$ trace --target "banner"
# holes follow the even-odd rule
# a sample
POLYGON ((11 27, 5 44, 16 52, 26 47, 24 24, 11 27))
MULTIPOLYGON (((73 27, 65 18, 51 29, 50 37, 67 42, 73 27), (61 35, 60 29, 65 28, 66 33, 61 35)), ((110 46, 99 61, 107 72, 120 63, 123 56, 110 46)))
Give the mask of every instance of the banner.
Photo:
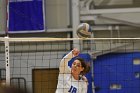
POLYGON ((44 4, 43 0, 9 0, 8 9, 8 23, 7 21, 8 25, 7 23, 8 29, 8 33, 24 33, 37 32, 41 32, 45 31, 45 26, 44 7, 43 2, 44 4))

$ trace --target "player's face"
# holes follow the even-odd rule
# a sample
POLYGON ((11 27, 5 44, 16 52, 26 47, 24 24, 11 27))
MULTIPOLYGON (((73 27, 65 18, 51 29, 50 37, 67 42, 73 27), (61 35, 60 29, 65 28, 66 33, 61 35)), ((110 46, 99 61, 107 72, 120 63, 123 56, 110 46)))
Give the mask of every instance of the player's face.
POLYGON ((75 60, 72 64, 72 69, 71 67, 72 73, 72 74, 76 74, 79 75, 82 70, 83 72, 84 68, 83 66, 82 68, 81 62, 79 60, 75 60))

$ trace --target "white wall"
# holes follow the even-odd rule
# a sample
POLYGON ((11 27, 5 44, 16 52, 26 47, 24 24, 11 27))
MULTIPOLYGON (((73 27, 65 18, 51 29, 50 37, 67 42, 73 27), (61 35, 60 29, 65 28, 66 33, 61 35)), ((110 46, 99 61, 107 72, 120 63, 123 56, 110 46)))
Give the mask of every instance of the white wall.
MULTIPOLYGON (((39 68, 41 69, 46 68, 44 69, 49 68, 58 68, 59 66, 60 60, 61 60, 63 56, 66 52, 34 52, 30 53, 10 53, 10 68, 11 78, 16 78, 21 77, 25 79, 26 81, 26 86, 28 90, 32 92, 33 91, 32 89, 33 87, 32 88, 33 83, 32 78, 32 70, 35 69, 39 68)), ((5 55, 4 53, 0 53, 0 69, 5 69, 5 55)))
POLYGON ((67 28, 67 27, 69 24, 69 18, 68 20, 69 16, 69 5, 68 4, 69 0, 45 0, 46 4, 45 2, 46 6, 45 4, 46 14, 46 23, 48 28, 67 28))
POLYGON ((6 24, 6 5, 5 7, 6 3, 6 0, 0 0, 0 35, 1 33, 5 33, 4 30, 5 32, 6 24))
POLYGON ((1 53, 0 51, 0 69, 4 69, 3 68, 5 69, 5 53, 1 53))
POLYGON ((26 82, 28 90, 31 90, 32 92, 32 71, 33 69, 42 68, 40 69, 44 68, 46 69, 47 68, 58 68, 59 66, 60 60, 61 60, 63 56, 66 52, 32 52, 30 53, 10 53, 10 64, 11 77, 22 77, 26 79, 26 82))

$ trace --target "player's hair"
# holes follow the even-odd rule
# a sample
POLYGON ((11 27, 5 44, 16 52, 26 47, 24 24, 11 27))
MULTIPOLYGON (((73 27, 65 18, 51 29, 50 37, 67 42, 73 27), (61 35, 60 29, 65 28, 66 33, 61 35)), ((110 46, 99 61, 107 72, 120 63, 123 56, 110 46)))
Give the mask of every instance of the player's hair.
POLYGON ((90 71, 90 66, 87 64, 86 63, 84 59, 79 57, 78 57, 74 60, 79 60, 81 62, 81 66, 84 67, 84 68, 83 72, 82 70, 80 74, 83 75, 84 75, 90 71))

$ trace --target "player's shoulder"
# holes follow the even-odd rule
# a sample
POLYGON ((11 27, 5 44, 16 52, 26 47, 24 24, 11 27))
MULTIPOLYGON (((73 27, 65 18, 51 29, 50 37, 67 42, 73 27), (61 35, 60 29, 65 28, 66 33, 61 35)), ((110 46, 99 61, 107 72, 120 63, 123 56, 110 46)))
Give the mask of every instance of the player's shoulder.
POLYGON ((84 76, 82 76, 82 80, 86 82, 88 82, 87 78, 84 76))
POLYGON ((84 75, 82 78, 83 82, 84 80, 85 85, 88 85, 88 80, 84 75))

